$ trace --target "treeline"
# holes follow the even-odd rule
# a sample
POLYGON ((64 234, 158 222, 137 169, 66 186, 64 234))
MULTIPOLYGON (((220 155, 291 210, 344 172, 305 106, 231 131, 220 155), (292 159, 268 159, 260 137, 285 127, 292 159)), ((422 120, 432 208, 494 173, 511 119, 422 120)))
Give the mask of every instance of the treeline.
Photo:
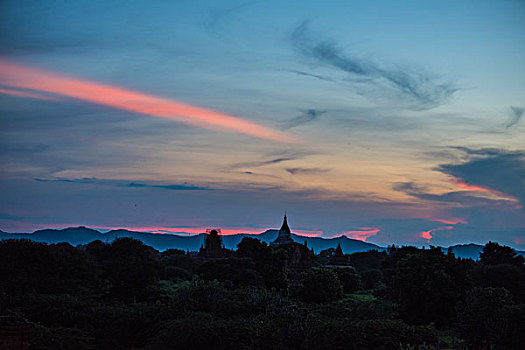
POLYGON ((160 252, 133 239, 122 238, 110 243, 96 241, 84 246, 74 247, 65 243, 48 245, 25 240, 7 240, 0 242, 0 315, 27 319, 31 349, 500 349, 521 349, 525 341, 525 260, 508 247, 488 242, 478 260, 460 259, 437 248, 393 247, 387 252, 372 251, 349 255, 350 266, 326 267, 326 257, 334 252, 326 251, 318 255, 315 268, 299 270, 288 266, 286 253, 251 238, 244 238, 233 255, 223 259, 206 259, 178 250, 160 252))

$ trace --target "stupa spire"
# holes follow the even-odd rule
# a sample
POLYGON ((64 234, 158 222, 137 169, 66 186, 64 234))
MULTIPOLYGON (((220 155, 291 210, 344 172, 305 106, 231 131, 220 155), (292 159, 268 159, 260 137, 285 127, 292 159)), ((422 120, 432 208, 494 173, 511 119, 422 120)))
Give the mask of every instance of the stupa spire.
POLYGON ((285 212, 283 222, 278 235, 276 239, 272 244, 273 246, 285 244, 289 244, 293 243, 293 241, 291 237, 291 231, 288 225, 287 220, 287 214, 285 210, 285 212))

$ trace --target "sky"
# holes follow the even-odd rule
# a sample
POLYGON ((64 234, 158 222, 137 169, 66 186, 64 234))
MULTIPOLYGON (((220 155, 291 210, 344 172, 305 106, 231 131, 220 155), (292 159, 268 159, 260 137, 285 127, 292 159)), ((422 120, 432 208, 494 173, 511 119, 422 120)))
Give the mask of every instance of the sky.
POLYGON ((0 231, 21 232, 81 225, 101 229, 121 228, 160 233, 193 234, 220 227, 223 233, 258 233, 280 226, 285 210, 292 231, 304 235, 327 237, 345 236, 377 244, 447 245, 495 241, 525 250, 525 4, 522 0, 488 1, 182 1, 16 1, 0 1, 0 231))

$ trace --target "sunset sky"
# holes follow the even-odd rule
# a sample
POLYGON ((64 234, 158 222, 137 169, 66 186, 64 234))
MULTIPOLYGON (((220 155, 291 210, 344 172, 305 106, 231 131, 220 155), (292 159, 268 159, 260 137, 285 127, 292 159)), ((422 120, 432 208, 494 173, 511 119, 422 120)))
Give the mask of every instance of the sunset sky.
POLYGON ((220 227, 225 234, 240 232, 257 233, 280 226, 285 210, 294 233, 325 237, 346 236, 378 244, 446 245, 493 240, 525 250, 525 2, 520 0, 492 1, 191 1, 0 1, 0 231, 19 232, 81 225, 100 229, 123 228, 151 232, 193 234, 220 227))

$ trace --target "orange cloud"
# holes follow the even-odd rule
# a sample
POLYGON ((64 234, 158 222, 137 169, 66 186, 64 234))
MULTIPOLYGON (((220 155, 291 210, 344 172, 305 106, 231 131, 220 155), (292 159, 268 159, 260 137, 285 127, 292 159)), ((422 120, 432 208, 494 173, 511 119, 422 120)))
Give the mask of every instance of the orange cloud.
POLYGON ((67 77, 51 72, 15 64, 0 58, 0 84, 12 87, 36 90, 64 96, 137 113, 161 118, 165 118, 179 122, 208 129, 235 132, 259 138, 287 142, 295 142, 298 141, 280 132, 255 123, 225 114, 159 97, 108 85, 67 77))
POLYGON ((461 188, 467 191, 474 191, 487 193, 497 195, 501 195, 501 193, 495 190, 479 186, 468 184, 457 178, 453 178, 452 177, 451 182, 461 188))
POLYGON ((362 227, 360 230, 343 232, 343 235, 347 236, 349 238, 360 240, 364 242, 365 242, 368 237, 374 236, 381 230, 377 228, 362 227))
POLYGON ((16 90, 7 89, 3 88, 0 88, 0 94, 5 94, 17 97, 26 98, 30 98, 43 100, 52 101, 60 101, 60 99, 49 96, 48 96, 41 94, 34 93, 16 90))

